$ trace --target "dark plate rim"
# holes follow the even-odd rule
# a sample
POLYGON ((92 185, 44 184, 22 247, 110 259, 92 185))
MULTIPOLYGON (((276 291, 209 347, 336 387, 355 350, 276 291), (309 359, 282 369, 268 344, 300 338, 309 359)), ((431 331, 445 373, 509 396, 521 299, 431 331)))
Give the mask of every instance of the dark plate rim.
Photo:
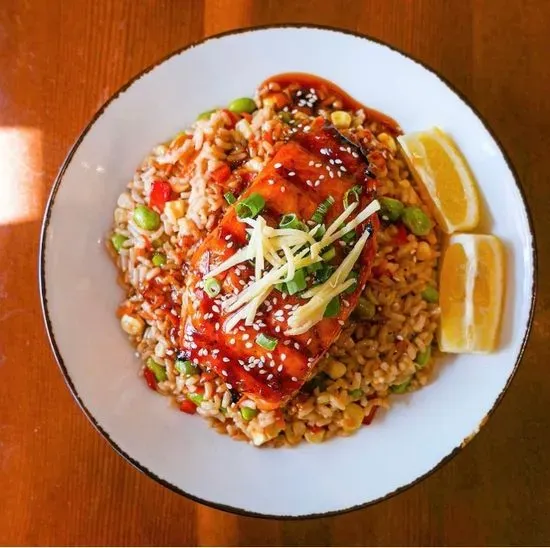
POLYGON ((538 262, 536 240, 532 215, 517 173, 505 149, 485 119, 461 92, 444 77, 421 61, 394 46, 367 34, 325 25, 298 23, 282 23, 235 29, 213 35, 191 43, 170 53, 141 71, 120 88, 102 105, 79 135, 63 162, 55 180, 46 205, 40 235, 38 265, 38 281, 43 317, 48 337, 53 353, 66 383, 72 395, 83 412, 95 428, 106 440, 116 452, 138 470, 168 489, 193 501, 212 508, 248 517, 281 520, 295 520, 331 517, 362 509, 389 499, 407 490, 433 474, 457 455, 478 433, 501 402, 517 372, 525 351, 532 328, 537 294, 538 262), (46 236, 55 199, 65 173, 76 151, 85 137, 108 106, 135 82, 158 66, 171 58, 206 42, 237 34, 284 28, 298 29, 302 28, 334 32, 368 40, 388 48, 418 64, 438 78, 472 110, 496 143, 513 176, 524 205, 532 238, 533 274, 531 303, 528 320, 520 349, 512 372, 509 377, 505 386, 477 430, 428 471, 409 483, 377 499, 350 507, 328 512, 299 515, 274 515, 259 513, 206 500, 188 493, 157 475, 121 449, 97 421, 80 397, 69 374, 57 344, 49 315, 45 279, 46 236))

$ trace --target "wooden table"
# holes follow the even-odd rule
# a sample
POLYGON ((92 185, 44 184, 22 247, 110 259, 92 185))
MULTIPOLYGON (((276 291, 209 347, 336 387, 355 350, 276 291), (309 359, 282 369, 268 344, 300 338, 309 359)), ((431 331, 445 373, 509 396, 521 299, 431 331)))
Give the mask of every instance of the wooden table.
POLYGON ((154 483, 117 456, 91 426, 74 402, 53 359, 43 328, 37 285, 37 255, 40 220, 52 181, 67 151, 89 119, 109 96, 142 68, 189 42, 232 28, 293 21, 331 25, 370 34, 418 58, 445 76, 478 108, 500 138, 518 172, 536 223, 540 269, 546 273, 550 257, 547 233, 550 201, 549 169, 543 167, 550 156, 550 84, 548 27, 550 2, 546 0, 230 0, 2 0, 0 20, 0 544, 251 544, 262 545, 283 544, 533 544, 550 542, 550 375, 547 368, 550 362, 550 278, 540 278, 538 308, 527 353, 508 394, 483 431, 459 456, 425 481, 395 498, 363 510, 338 517, 300 522, 272 521, 238 517, 195 504, 154 483))

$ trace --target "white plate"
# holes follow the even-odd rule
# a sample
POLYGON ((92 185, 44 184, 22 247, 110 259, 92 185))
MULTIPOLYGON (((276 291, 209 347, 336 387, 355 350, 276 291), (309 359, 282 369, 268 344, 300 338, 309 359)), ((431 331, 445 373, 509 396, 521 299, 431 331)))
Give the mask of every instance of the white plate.
POLYGON ((416 482, 446 459, 473 433, 502 396, 519 362, 530 326, 534 301, 534 240, 526 206, 516 179, 500 147, 471 107, 432 71, 391 48, 369 39, 333 30, 307 27, 281 27, 236 32, 212 38, 175 54, 138 77, 108 102, 91 122, 72 149, 56 180, 44 219, 40 263, 40 279, 45 319, 54 352, 71 390, 91 421, 125 458, 163 484, 200 501, 232 510, 265 515, 294 517, 343 511, 378 500, 416 482), (115 201, 139 163, 152 147, 190 124, 198 113, 252 92, 267 76, 288 71, 308 72, 330 79, 360 101, 395 118, 406 132, 439 125, 449 131, 465 154, 478 181, 490 214, 489 229, 505 242, 508 253, 508 279, 501 350, 488 356, 461 355, 442 365, 436 381, 413 395, 395 398, 394 407, 356 435, 319 445, 304 444, 292 449, 258 449, 215 433, 203 420, 178 413, 167 407, 167 399, 153 395, 136 376, 139 364, 114 314, 123 293, 115 282, 116 272, 101 241, 110 229, 115 201))

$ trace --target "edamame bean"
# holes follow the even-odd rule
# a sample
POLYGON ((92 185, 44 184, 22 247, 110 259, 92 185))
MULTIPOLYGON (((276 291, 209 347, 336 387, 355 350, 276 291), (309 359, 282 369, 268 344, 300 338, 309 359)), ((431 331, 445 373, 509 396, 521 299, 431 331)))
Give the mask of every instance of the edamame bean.
POLYGON ((257 108, 256 104, 253 99, 245 97, 239 98, 234 100, 229 104, 228 109, 232 112, 240 114, 245 113, 250 113, 254 112, 257 108))
POLYGON ((258 413, 257 409, 253 409, 249 407, 242 407, 240 410, 241 415, 244 420, 249 421, 255 417, 258 413))
POLYGON ((160 227, 161 222, 159 214, 151 209, 139 203, 135 208, 133 216, 134 221, 138 227, 142 228, 142 229, 151 231, 156 230, 160 227))
POLYGON ((433 286, 429 286, 421 292, 421 294, 422 298, 426 301, 430 303, 437 303, 439 299, 439 294, 436 288, 432 287, 433 286))
POLYGON ((432 224, 428 216, 418 207, 413 206, 404 208, 402 215, 402 220, 406 227, 416 236, 425 236, 431 231, 432 224))
POLYGON ((161 266, 165 264, 166 262, 166 256, 163 254, 158 252, 154 254, 152 258, 152 262, 154 266, 161 266))
POLYGON ((124 242, 129 239, 125 236, 119 233, 114 233, 111 238, 111 242, 114 248, 117 252, 121 252, 120 251, 124 243, 124 242))
POLYGON ((394 385, 390 387, 391 392, 395 393, 396 394, 401 394, 406 392, 411 382, 411 378, 408 379, 408 380, 398 385, 394 385))
POLYGON ((373 318, 375 314, 375 307, 373 303, 367 299, 363 297, 361 297, 358 302, 355 312, 358 317, 363 320, 369 320, 373 318))
POLYGON ((421 369, 427 365, 430 359, 431 355, 431 347, 429 346, 423 351, 418 352, 416 356, 415 361, 417 365, 417 369, 421 369))
POLYGON ((391 198, 387 197, 383 197, 379 199, 381 207, 380 214, 382 218, 387 218, 390 222, 394 222, 398 220, 401 216, 404 210, 404 206, 402 202, 396 199, 391 198))
POLYGON ((211 116, 214 112, 217 112, 214 110, 209 110, 201 113, 197 116, 197 120, 209 120, 211 116))

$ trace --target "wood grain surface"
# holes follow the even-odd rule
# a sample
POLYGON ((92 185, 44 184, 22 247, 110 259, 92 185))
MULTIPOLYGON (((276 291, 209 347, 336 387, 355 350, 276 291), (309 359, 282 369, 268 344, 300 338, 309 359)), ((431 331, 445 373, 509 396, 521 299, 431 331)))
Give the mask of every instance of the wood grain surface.
MULTIPOLYGON (((550 171, 545 162, 550 159, 549 0, 0 0, 0 544, 293 545, 550 544, 550 309, 549 247, 550 171), (507 150, 523 185, 537 228, 540 278, 537 315, 525 357, 507 396, 478 437, 450 463, 412 489, 378 505, 337 517, 298 522, 262 520, 235 516, 195 504, 156 484, 118 457, 87 420, 73 400, 54 361, 42 324, 37 283, 37 256, 40 220, 52 182, 70 146, 101 104, 133 75, 168 53, 202 37, 235 28, 286 22, 308 22, 335 26, 372 35, 416 57, 441 73, 479 109, 507 150)), ((331 473, 338 473, 338 463, 330 463, 331 473)))

